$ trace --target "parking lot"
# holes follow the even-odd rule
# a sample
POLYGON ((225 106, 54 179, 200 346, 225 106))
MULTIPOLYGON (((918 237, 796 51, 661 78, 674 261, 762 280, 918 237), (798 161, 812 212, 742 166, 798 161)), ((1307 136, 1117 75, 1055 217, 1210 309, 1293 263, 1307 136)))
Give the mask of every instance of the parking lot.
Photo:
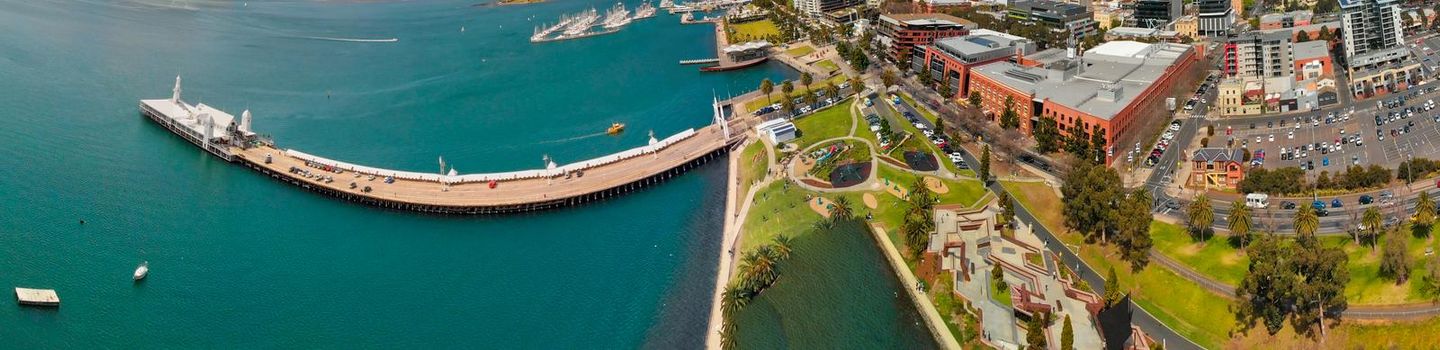
POLYGON ((1259 121, 1221 123, 1209 143, 1213 146, 1232 145, 1252 151, 1252 164, 1272 168, 1283 166, 1300 166, 1308 170, 1338 172, 1351 165, 1377 165, 1391 167, 1411 157, 1440 158, 1440 149, 1435 140, 1440 139, 1440 108, 1434 100, 1432 89, 1430 94, 1417 94, 1412 98, 1392 97, 1379 99, 1377 107, 1357 110, 1340 110, 1259 121))

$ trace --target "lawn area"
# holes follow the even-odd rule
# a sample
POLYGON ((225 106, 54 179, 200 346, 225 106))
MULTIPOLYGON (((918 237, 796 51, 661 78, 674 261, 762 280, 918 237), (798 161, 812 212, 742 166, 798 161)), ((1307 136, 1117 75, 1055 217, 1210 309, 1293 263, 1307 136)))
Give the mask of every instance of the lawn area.
MULTIPOLYGON (((949 191, 943 194, 938 194, 939 204, 961 204, 972 206, 989 192, 987 191, 978 180, 957 180, 941 179, 949 191)), ((920 176, 882 163, 878 171, 881 178, 887 180, 891 183, 907 188, 916 183, 920 176)), ((885 196, 891 196, 886 192, 885 196)))
MULTIPOLYGON (((1188 266, 1192 269, 1219 281, 1233 286, 1238 284, 1248 270, 1249 258, 1227 243, 1224 234, 1213 237, 1203 246, 1192 242, 1184 227, 1157 221, 1152 223, 1151 232, 1155 247, 1167 256, 1188 266)), ((1427 300, 1415 277, 1400 285, 1379 276, 1379 252, 1372 252, 1369 246, 1357 246, 1350 237, 1342 236, 1321 237, 1325 245, 1339 247, 1348 254, 1351 281, 1346 290, 1347 301, 1353 305, 1377 305, 1421 302, 1427 300)), ((1411 276, 1417 276, 1424 271, 1424 249, 1428 246, 1439 248, 1435 242, 1422 238, 1416 238, 1409 234, 1408 227, 1404 227, 1408 251, 1411 258, 1411 276)))
POLYGON ((851 113, 852 99, 795 120, 794 123, 799 131, 800 137, 790 141, 798 146, 800 151, 805 151, 805 148, 819 141, 849 135, 853 120, 851 113))
POLYGON ((754 142, 743 149, 739 157, 740 164, 739 168, 740 190, 735 194, 743 199, 746 194, 744 192, 749 186, 763 178, 768 169, 768 152, 763 142, 754 142))
POLYGON ((1154 247, 1168 257, 1184 264, 1198 272, 1232 286, 1237 285, 1244 276, 1249 267, 1249 259, 1247 255, 1239 253, 1229 245, 1225 236, 1213 236, 1203 244, 1194 242, 1186 231, 1186 227, 1154 220, 1150 230, 1154 247))
POLYGON ((836 65, 832 60, 827 59, 816 62, 815 65, 828 73, 833 73, 839 69, 838 65, 836 65))
MULTIPOLYGON (((1052 232, 1058 233, 1066 231, 1063 225, 1063 218, 1060 207, 1061 200, 1052 188, 1042 182, 1019 182, 1001 181, 1002 187, 1018 202, 1026 204, 1027 208, 1032 208, 1031 213, 1045 226, 1052 232), (1036 203, 1052 203, 1054 206, 1035 207, 1036 203)), ((1065 243, 1074 245, 1082 242, 1078 240, 1070 241, 1070 235, 1059 235, 1065 243)))
POLYGON ((1010 285, 1003 289, 997 288, 999 286, 994 283, 989 283, 991 298, 1008 307, 1013 307, 1011 298, 1010 285))
POLYGON ((1347 301, 1352 305, 1396 304, 1420 302, 1428 300, 1420 288, 1419 278, 1424 272, 1424 250, 1426 246, 1440 248, 1435 242, 1422 238, 1416 238, 1409 234, 1408 226, 1405 226, 1403 236, 1408 239, 1407 246, 1411 260, 1411 277, 1405 284, 1397 285, 1394 281, 1379 276, 1379 263, 1383 242, 1373 253, 1368 245, 1358 247, 1350 237, 1326 237, 1321 240, 1332 246, 1340 246, 1348 255, 1351 281, 1346 290, 1347 301))
MULTIPOLYGON (((786 54, 792 57, 800 57, 814 52, 815 50, 812 46, 808 45, 803 45, 791 48, 786 51, 786 54)), ((773 24, 770 25, 773 27, 773 24)))
POLYGON ((1419 349, 1432 348, 1436 346, 1434 335, 1440 334, 1440 318, 1433 317, 1427 320, 1415 322, 1376 324, 1359 324, 1355 322, 1342 323, 1340 330, 1344 335, 1343 339, 1347 339, 1345 348, 1388 349, 1419 349))
POLYGON ((966 304, 964 299, 955 297, 952 291, 953 285, 953 279, 949 273, 941 273, 928 290, 930 301, 936 308, 951 333, 962 346, 975 346, 980 344, 976 341, 976 329, 979 329, 978 320, 966 311, 966 304))
POLYGON ((812 193, 794 186, 786 188, 784 181, 776 181, 760 190, 756 195, 742 227, 744 232, 739 251, 747 251, 761 244, 767 243, 775 236, 780 234, 797 235, 809 232, 810 228, 824 218, 811 209, 805 199, 806 195, 812 193))
POLYGON ((780 33, 776 25, 769 19, 729 25, 730 33, 730 42, 735 43, 745 42, 764 39, 771 37, 778 37, 780 33))

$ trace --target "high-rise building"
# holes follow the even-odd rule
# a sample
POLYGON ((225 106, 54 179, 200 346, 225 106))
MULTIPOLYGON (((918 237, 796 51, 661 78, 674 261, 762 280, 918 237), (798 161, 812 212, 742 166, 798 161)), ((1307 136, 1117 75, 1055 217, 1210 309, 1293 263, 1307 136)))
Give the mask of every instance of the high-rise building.
POLYGON ((1230 0, 1197 0, 1197 6, 1199 11, 1198 16, 1199 22, 1197 31, 1200 36, 1215 37, 1219 37, 1228 35, 1230 30, 1234 25, 1235 19, 1235 14, 1230 0))
POLYGON ((1402 23, 1399 15, 1398 0, 1340 0, 1342 11, 1341 17, 1346 58, 1352 61, 1355 57, 1388 49, 1398 47, 1403 43, 1402 23))
POLYGON ((1135 3, 1135 11, 1133 17, 1135 20, 1135 26, 1145 28, 1159 28, 1176 19, 1183 15, 1183 6, 1181 0, 1140 0, 1135 3))
POLYGON ((804 14, 814 17, 823 16, 825 13, 862 4, 866 2, 861 0, 794 0, 793 5, 795 9, 804 14))
POLYGON ((1283 77, 1290 79, 1294 73, 1294 64, 1292 43, 1290 34, 1285 32, 1252 32, 1244 33, 1229 40, 1225 46, 1224 71, 1227 77, 1252 78, 1257 78, 1261 79, 1283 77))
POLYGON ((1012 2, 1007 15, 1011 18, 1029 23, 1045 26, 1056 32, 1069 31, 1072 39, 1077 40, 1090 36, 1099 34, 1093 12, 1081 5, 1050 0, 1025 0, 1012 2))

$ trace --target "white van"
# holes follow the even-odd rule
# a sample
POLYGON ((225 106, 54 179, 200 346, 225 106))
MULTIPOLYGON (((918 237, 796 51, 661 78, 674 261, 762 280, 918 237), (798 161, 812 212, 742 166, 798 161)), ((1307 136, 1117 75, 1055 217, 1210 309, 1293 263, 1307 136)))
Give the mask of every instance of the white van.
POLYGON ((1268 194, 1260 193, 1252 193, 1245 196, 1246 206, 1251 208, 1262 209, 1268 207, 1268 194))

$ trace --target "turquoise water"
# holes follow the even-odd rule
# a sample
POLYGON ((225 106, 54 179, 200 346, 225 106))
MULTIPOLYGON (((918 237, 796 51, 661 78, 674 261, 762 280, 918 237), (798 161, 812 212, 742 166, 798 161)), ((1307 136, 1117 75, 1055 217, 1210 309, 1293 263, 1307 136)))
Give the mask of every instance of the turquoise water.
POLYGON ((184 98, 238 113, 247 107, 255 113, 255 129, 273 135, 282 146, 364 164, 429 172, 440 155, 464 173, 538 168, 545 153, 565 163, 641 145, 649 129, 661 136, 708 123, 711 94, 742 93, 764 77, 781 78, 794 74, 775 64, 736 73, 702 74, 677 60, 713 56, 712 26, 680 26, 676 17, 663 14, 611 35, 535 46, 527 41, 533 22, 609 2, 556 1, 533 6, 489 7, 454 1, 366 2, 29 1, 0 0, 0 235, 0 287, 56 288, 64 303, 57 311, 0 305, 0 348, 81 348, 157 346, 173 348, 274 347, 694 348, 700 345, 707 320, 723 206, 724 165, 716 162, 654 189, 594 205, 532 215, 497 217, 433 217, 361 207, 304 192, 210 157, 138 115, 138 99, 168 97, 175 75, 184 75, 184 98), (306 37, 399 38, 394 44, 302 39, 306 37), (151 262, 150 278, 133 286, 129 274, 142 259, 151 262), (592 136, 616 120, 631 128, 621 137, 592 136))
MULTIPOLYGON (((168 97, 175 75, 184 75, 184 98, 230 111, 253 110, 255 128, 287 147, 356 163, 417 171, 435 170, 438 155, 465 173, 536 168, 544 154, 566 163, 641 145, 651 129, 661 137, 710 122, 710 97, 748 91, 761 79, 794 77, 778 63, 734 73, 703 74, 676 61, 713 56, 712 26, 680 26, 676 17, 663 14, 607 36, 538 45, 527 42, 534 23, 610 2, 562 0, 537 5, 498 7, 458 1, 380 2, 304 2, 0 0, 0 247, 0 287, 56 288, 64 303, 58 310, 0 305, 0 348, 317 348, 698 348, 704 339, 723 209, 725 165, 716 162, 652 189, 593 205, 528 215, 493 217, 437 217, 363 207, 304 192, 207 155, 138 115, 138 99, 168 97), (150 261, 151 276, 138 285, 129 279, 139 261, 150 261), (616 120, 630 126, 619 138, 597 135, 616 120), (309 38, 400 39, 393 43, 364 43, 309 38)), ((895 300, 877 252, 863 239, 815 243, 807 267, 824 270, 796 291, 825 291, 845 299, 814 298, 776 306, 795 319, 844 317, 864 320, 796 332, 803 340, 838 330, 859 336, 847 345, 912 347, 918 338, 909 311, 895 300), (859 288, 839 294, 826 288, 859 288)), ((805 294, 777 289, 776 297, 805 298, 805 294)), ((825 343, 800 341, 782 344, 801 347, 825 343)))

